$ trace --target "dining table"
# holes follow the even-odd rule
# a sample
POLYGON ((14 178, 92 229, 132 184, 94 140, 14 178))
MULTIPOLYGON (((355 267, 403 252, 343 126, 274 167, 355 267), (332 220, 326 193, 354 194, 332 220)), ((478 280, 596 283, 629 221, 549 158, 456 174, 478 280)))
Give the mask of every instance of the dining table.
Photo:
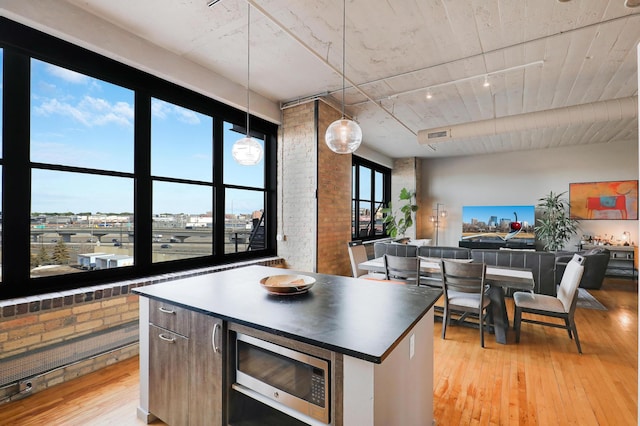
MULTIPOLYGON (((523 291, 533 291, 535 284, 533 274, 530 269, 491 265, 487 265, 485 281, 490 287, 487 293, 491 301, 491 307, 493 316, 495 341, 501 344, 507 344, 507 332, 509 328, 509 322, 505 300, 505 288, 523 291)), ((441 286, 440 271, 440 258, 420 257, 420 269, 426 279, 432 281, 434 286, 441 286)), ((383 257, 378 257, 359 263, 358 268, 373 272, 385 272, 383 257)), ((472 259, 446 259, 471 263, 472 259)))

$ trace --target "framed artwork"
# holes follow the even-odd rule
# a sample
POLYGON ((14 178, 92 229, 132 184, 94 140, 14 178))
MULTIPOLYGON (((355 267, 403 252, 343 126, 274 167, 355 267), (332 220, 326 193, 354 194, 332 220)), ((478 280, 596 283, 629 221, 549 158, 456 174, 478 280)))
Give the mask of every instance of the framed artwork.
POLYGON ((638 220, 638 180, 625 180, 623 181, 616 181, 581 183, 570 183, 570 193, 569 197, 570 209, 570 214, 572 218, 583 220, 638 220))

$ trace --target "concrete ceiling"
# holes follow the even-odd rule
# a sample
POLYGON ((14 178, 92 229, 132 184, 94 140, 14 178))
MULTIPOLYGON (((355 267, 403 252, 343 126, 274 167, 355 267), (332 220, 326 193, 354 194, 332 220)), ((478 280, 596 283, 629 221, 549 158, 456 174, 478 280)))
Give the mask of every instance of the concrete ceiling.
MULTIPOLYGON (((363 145, 390 157, 435 157, 485 154, 638 139, 637 106, 609 119, 593 120, 588 116, 567 122, 536 124, 535 112, 583 105, 598 108, 605 101, 638 96, 636 47, 640 41, 640 8, 625 7, 625 0, 577 0, 562 2, 555 0, 346 0, 345 101, 346 114, 353 116, 363 129, 363 145), (422 129, 453 128, 459 124, 502 118, 517 115, 533 124, 492 133, 467 131, 462 138, 420 144, 417 135, 422 129), (485 75, 491 86, 484 87, 485 75)), ((288 0, 221 0, 209 8, 206 0, 66 0, 69 4, 114 25, 131 34, 244 87, 247 81, 247 8, 251 4, 250 47, 250 89, 283 108, 318 97, 340 108, 342 97, 343 23, 343 2, 339 0, 292 1, 288 0)))

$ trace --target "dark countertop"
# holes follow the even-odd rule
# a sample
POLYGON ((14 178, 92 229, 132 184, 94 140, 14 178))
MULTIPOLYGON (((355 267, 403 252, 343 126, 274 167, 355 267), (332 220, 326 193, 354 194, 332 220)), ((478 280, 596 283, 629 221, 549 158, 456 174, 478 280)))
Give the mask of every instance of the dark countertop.
POLYGON ((380 364, 408 332, 428 311, 441 295, 441 290, 425 287, 408 286, 374 281, 261 266, 250 266, 135 288, 132 292, 154 299, 168 302, 230 321, 372 362, 380 364), (314 277, 317 281, 307 294, 275 297, 262 288, 258 281, 266 276, 299 273, 314 277))

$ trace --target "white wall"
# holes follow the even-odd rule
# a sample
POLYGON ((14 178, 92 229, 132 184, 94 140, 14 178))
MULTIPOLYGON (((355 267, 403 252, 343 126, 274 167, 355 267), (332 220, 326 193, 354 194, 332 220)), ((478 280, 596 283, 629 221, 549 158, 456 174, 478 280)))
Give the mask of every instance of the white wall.
MULTIPOLYGON (((568 200, 569 183, 638 179, 638 141, 624 141, 582 146, 576 146, 524 152, 422 160, 422 197, 431 204, 444 203, 448 216, 440 226, 439 245, 457 246, 461 235, 463 205, 536 205, 539 199, 550 192, 565 192, 568 200)), ((620 237, 624 231, 630 232, 632 241, 638 244, 638 220, 585 220, 580 222, 579 235, 564 248, 568 250, 575 250, 582 234, 598 235, 613 234, 620 237)), ((430 214, 433 206, 427 205, 419 210, 424 214, 430 214)), ((422 238, 433 238, 433 229, 429 227, 431 234, 418 236, 422 238)))

